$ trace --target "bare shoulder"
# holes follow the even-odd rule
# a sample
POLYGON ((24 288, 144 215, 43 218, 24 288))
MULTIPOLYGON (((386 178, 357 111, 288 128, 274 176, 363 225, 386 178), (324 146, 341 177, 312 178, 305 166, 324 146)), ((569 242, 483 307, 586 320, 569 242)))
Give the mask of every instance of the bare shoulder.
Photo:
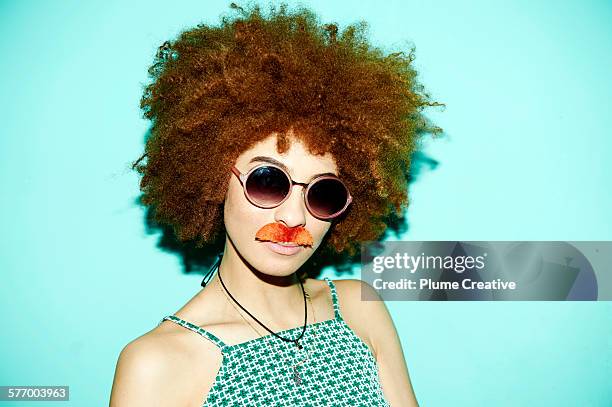
POLYGON ((171 373, 176 370, 175 356, 180 355, 180 351, 169 345, 169 341, 162 335, 150 332, 127 344, 121 351, 117 362, 111 395, 110 407, 129 406, 139 406, 161 404, 163 400, 170 401, 169 396, 164 389, 173 387, 176 377, 171 373))
POLYGON ((364 311, 368 313, 367 317, 371 318, 375 317, 381 313, 385 307, 384 303, 376 290, 368 283, 358 279, 344 279, 340 280, 332 280, 336 286, 340 304, 341 312, 345 314, 363 315, 364 311))
POLYGON ((179 331, 164 324, 133 340, 122 349, 118 358, 111 394, 110 407, 164 405, 188 406, 193 405, 201 405, 203 401, 202 384, 212 380, 208 378, 214 375, 220 364, 220 357, 213 346, 202 346, 203 341, 190 336, 188 330, 179 331))
POLYGON ((341 313, 345 321, 366 344, 376 357, 378 345, 377 342, 378 338, 376 330, 376 323, 388 317, 386 307, 375 289, 369 284, 359 279, 342 279, 338 280, 331 280, 335 283, 341 313))
POLYGON ((338 294, 343 295, 350 300, 346 305, 351 306, 361 306, 363 302, 368 302, 373 300, 380 301, 381 299, 377 291, 368 283, 359 279, 341 279, 339 280, 332 280, 337 288, 338 294))

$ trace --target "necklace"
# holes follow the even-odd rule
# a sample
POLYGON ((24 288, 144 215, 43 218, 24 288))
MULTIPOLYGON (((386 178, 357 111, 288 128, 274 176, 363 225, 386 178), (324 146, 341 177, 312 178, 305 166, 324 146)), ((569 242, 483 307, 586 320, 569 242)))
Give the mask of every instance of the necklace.
MULTIPOLYGON (((311 350, 307 349, 305 358, 296 363, 292 365, 292 379, 296 385, 300 385, 302 382, 302 378, 298 369, 298 366, 308 360, 310 356, 311 350)), ((261 337, 264 336, 256 329, 254 325, 250 323, 238 309, 230 299, 226 292, 219 287, 219 291, 221 291, 227 300, 246 323, 261 337)), ((305 296, 310 304, 313 314, 314 323, 316 324, 316 314, 310 296, 307 292, 304 292, 305 296)), ((269 342, 266 342, 267 347, 270 354, 273 353, 269 342)), ((315 329, 312 330, 316 339, 318 336, 315 329)))
POLYGON ((299 336, 295 339, 285 338, 281 336, 274 332, 265 325, 255 317, 238 302, 231 294, 227 289, 221 277, 220 270, 216 264, 218 270, 217 274, 223 288, 236 304, 244 311, 263 327, 269 332, 284 341, 289 342, 294 342, 297 348, 301 350, 303 346, 298 342, 303 336, 306 329, 307 323, 307 305, 306 294, 304 288, 300 279, 298 279, 302 292, 304 300, 304 324, 302 328, 302 331, 299 336))

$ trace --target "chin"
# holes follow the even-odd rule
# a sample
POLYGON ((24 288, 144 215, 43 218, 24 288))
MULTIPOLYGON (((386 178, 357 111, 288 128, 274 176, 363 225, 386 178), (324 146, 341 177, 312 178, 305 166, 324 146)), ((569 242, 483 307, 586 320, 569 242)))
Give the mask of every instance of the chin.
POLYGON ((283 270, 275 269, 267 270, 266 271, 262 271, 262 274, 264 274, 271 277, 288 277, 294 274, 296 270, 292 269, 283 270))

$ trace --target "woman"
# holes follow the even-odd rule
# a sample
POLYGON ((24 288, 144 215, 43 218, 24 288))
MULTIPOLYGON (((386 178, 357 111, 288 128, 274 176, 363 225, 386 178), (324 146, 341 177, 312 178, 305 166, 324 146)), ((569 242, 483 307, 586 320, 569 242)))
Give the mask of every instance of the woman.
POLYGON ((386 56, 365 41, 365 25, 350 26, 339 34, 335 25, 320 26, 312 13, 304 8, 290 13, 284 5, 264 16, 256 6, 248 11, 233 5, 239 14, 216 27, 204 25, 183 32, 176 41, 163 44, 150 71, 153 81, 145 90, 141 104, 146 117, 153 121, 146 149, 147 165, 139 165, 143 203, 155 209, 155 221, 173 226, 179 240, 196 239, 200 248, 222 239, 225 245, 214 277, 178 311, 163 318, 157 327, 126 345, 118 358, 110 406, 417 406, 397 333, 383 301, 361 301, 361 294, 377 297, 374 289, 358 280, 317 280, 302 273, 305 261, 334 252, 354 254, 362 241, 378 239, 386 229, 385 219, 395 209, 397 215, 407 203, 407 172, 419 133, 440 131, 428 126, 418 110, 432 104, 418 90, 410 56, 399 53, 386 56))

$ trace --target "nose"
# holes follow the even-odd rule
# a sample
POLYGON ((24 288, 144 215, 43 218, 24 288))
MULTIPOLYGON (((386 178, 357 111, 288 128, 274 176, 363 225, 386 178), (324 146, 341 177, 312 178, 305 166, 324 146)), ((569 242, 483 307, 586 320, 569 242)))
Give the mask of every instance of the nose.
POLYGON ((284 223, 289 228, 300 226, 305 226, 307 208, 305 207, 304 196, 305 187, 301 185, 293 185, 290 192, 290 196, 279 206, 275 209, 275 221, 284 223))

